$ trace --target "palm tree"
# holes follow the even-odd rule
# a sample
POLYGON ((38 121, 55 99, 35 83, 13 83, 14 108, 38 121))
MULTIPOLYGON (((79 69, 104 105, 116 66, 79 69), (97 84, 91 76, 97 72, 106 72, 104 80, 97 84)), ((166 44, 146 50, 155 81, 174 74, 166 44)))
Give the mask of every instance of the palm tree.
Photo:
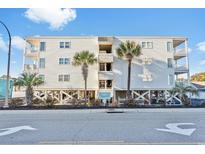
POLYGON ((20 84, 18 78, 13 78, 13 84, 15 93, 17 90, 17 86, 19 91, 20 89, 20 84))
POLYGON ((126 40, 128 41, 124 42, 126 43, 122 42, 117 49, 117 56, 122 59, 122 58, 126 58, 126 59, 128 62, 128 71, 127 88, 127 98, 130 99, 131 99, 130 83, 131 71, 131 64, 134 57, 137 57, 141 55, 141 49, 140 45, 137 44, 133 41, 126 40))
POLYGON ((198 90, 194 87, 190 85, 186 85, 185 83, 179 82, 181 83, 176 83, 176 86, 170 91, 171 95, 177 95, 184 105, 189 105, 190 103, 190 101, 188 99, 188 95, 186 94, 197 95, 198 95, 198 90))
POLYGON ((76 66, 81 66, 82 68, 82 73, 85 84, 84 95, 85 101, 87 101, 87 84, 88 70, 88 66, 91 65, 95 64, 97 61, 97 59, 96 59, 94 54, 89 52, 90 51, 82 51, 77 53, 76 53, 73 58, 73 65, 76 66))
POLYGON ((26 94, 25 92, 26 98, 26 102, 28 106, 31 106, 32 105, 33 95, 33 87, 36 86, 43 84, 44 82, 41 77, 40 77, 36 74, 22 73, 20 77, 19 77, 17 82, 19 85, 20 86, 25 86, 26 88, 26 94))

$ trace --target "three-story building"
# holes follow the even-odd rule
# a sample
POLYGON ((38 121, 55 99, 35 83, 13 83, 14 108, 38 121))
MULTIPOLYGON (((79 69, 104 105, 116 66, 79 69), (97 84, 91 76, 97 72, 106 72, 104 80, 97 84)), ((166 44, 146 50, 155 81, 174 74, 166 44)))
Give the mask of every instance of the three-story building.
POLYGON ((84 97, 84 82, 81 67, 72 66, 73 57, 75 53, 84 50, 88 50, 93 53, 94 53, 98 60, 96 64, 89 66, 88 81, 88 94, 90 99, 99 99, 108 104, 112 102, 120 103, 126 96, 128 64, 126 59, 119 59, 116 53, 116 50, 121 42, 125 42, 127 40, 133 41, 140 45, 142 49, 142 55, 133 59, 132 63, 131 78, 131 88, 133 97, 135 100, 148 105, 158 103, 162 101, 169 104, 170 97, 169 90, 175 86, 175 81, 182 78, 189 82, 188 39, 184 37, 160 36, 119 36, 109 37, 87 36, 40 36, 36 37, 26 37, 27 45, 24 54, 24 72, 37 73, 44 79, 44 84, 35 88, 35 97, 44 101, 49 94, 60 103, 63 104, 74 98, 78 98, 79 99, 84 97))

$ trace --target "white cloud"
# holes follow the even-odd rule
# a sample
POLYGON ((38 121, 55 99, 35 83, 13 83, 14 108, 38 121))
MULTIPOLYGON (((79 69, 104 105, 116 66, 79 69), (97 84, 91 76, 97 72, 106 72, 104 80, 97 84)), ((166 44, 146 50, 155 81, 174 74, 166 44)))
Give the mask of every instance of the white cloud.
POLYGON ((0 50, 6 51, 7 47, 6 43, 5 42, 1 36, 0 37, 0 50))
MULTIPOLYGON (((11 42, 12 49, 13 48, 20 50, 24 50, 25 46, 26 46, 26 42, 22 37, 18 36, 13 36, 11 42)), ((3 41, 3 37, 0 36, 0 50, 5 51, 9 50, 8 49, 8 44, 4 39, 3 41)))
POLYGON ((26 46, 26 42, 22 37, 18 36, 14 36, 13 38, 12 36, 12 47, 13 47, 20 50, 24 50, 25 46, 26 46))
POLYGON ((205 41, 203 42, 201 42, 197 44, 197 49, 201 51, 205 52, 205 41))
POLYGON ((49 24, 49 28, 53 30, 57 30, 61 29, 67 24, 75 19, 77 15, 75 9, 71 9, 67 8, 66 9, 56 8, 29 8, 31 9, 27 9, 27 11, 25 13, 25 17, 36 23, 47 23, 49 24))
POLYGON ((201 60, 203 61, 200 61, 200 65, 205 65, 205 60, 201 60))

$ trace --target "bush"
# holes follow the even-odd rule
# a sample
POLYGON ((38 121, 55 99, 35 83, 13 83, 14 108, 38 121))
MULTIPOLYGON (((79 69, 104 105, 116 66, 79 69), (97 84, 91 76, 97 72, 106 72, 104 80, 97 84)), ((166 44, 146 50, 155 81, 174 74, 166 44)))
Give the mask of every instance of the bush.
POLYGON ((16 107, 24 105, 24 98, 12 98, 10 102, 9 103, 9 107, 16 107))
POLYGON ((100 107, 101 103, 101 101, 99 100, 93 100, 89 101, 86 105, 89 107, 100 107))
POLYGON ((57 102, 57 101, 50 96, 48 96, 45 101, 45 103, 44 101, 45 106, 49 107, 49 108, 54 106, 57 102))
POLYGON ((201 107, 205 108, 205 102, 201 104, 200 107, 201 107))

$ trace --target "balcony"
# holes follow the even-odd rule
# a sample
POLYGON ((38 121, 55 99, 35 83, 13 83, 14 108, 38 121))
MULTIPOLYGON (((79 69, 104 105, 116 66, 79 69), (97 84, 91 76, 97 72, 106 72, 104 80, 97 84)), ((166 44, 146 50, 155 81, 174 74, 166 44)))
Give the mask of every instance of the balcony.
POLYGON ((113 39, 113 37, 98 37, 98 40, 99 44, 104 45, 112 45, 113 39))
POLYGON ((113 80, 113 72, 111 71, 100 71, 99 70, 98 75, 99 80, 113 80))
POLYGON ((175 68, 175 72, 176 76, 178 74, 188 73, 189 70, 187 66, 186 65, 182 65, 180 66, 176 66, 175 68))
POLYGON ((37 47, 26 47, 25 52, 25 56, 29 58, 36 59, 38 58, 39 54, 37 47))
POLYGON ((180 50, 175 52, 174 55, 174 60, 178 60, 179 59, 187 56, 185 49, 183 48, 184 49, 180 49, 180 50))
POLYGON ((101 62, 108 62, 112 63, 113 61, 113 54, 111 53, 107 53, 101 52, 100 54, 99 52, 98 61, 101 62))
POLYGON ((38 73, 38 69, 37 65, 33 64, 25 64, 24 67, 24 72, 29 73, 38 73))

